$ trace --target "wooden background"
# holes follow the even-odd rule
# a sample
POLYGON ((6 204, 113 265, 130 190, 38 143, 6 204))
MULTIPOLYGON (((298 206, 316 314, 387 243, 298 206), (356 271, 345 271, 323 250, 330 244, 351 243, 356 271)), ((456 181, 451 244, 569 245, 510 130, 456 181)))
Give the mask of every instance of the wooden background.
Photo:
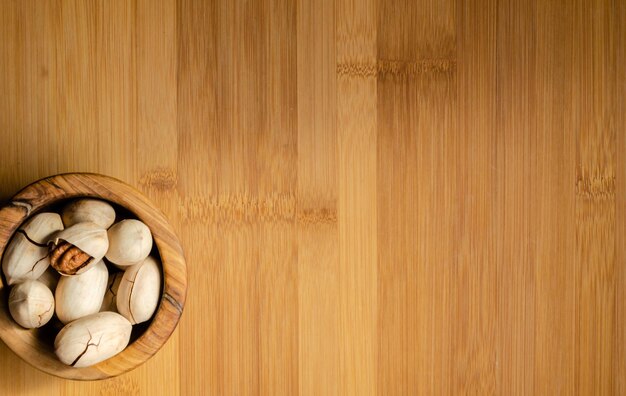
POLYGON ((112 175, 140 188, 165 212, 180 235, 189 262, 188 302, 179 328, 164 349, 144 366, 122 377, 95 383, 68 382, 37 372, 0 345, 0 394, 285 395, 554 394, 626 394, 626 3, 615 0, 457 0, 68 1, 0 0, 0 198, 5 199, 33 180, 62 171, 91 171, 112 175))

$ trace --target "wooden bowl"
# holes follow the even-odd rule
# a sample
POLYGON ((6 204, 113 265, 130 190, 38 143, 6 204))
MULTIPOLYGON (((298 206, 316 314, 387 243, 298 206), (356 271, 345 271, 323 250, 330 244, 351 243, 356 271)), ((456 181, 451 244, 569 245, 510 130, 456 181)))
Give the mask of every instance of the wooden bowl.
POLYGON ((121 353, 105 361, 91 367, 77 368, 65 365, 58 360, 53 349, 54 333, 42 331, 38 329, 28 330, 21 327, 12 319, 8 307, 8 287, 3 278, 0 283, 0 338, 9 346, 11 350, 31 365, 47 373, 67 379, 88 380, 102 379, 118 375, 133 369, 146 361, 164 345, 176 327, 182 313, 186 295, 187 282, 186 275, 186 266, 181 246, 172 228, 162 213, 145 197, 139 191, 120 181, 103 175, 83 173, 69 173, 49 177, 33 183, 16 194, 0 211, 0 256, 2 255, 14 232, 30 216, 64 200, 83 197, 91 197, 103 199, 126 209, 147 225, 152 232, 156 248, 161 259, 163 275, 162 296, 156 312, 145 331, 121 353))

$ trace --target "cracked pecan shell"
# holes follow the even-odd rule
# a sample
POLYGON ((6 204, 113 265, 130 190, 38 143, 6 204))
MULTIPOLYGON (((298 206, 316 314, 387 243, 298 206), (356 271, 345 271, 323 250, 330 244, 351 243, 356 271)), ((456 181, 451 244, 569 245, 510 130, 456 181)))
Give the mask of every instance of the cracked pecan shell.
POLYGON ((85 272, 103 258, 108 248, 108 240, 106 230, 96 224, 87 222, 73 225, 55 234, 49 242, 49 256, 52 267, 63 275, 76 275, 85 272))

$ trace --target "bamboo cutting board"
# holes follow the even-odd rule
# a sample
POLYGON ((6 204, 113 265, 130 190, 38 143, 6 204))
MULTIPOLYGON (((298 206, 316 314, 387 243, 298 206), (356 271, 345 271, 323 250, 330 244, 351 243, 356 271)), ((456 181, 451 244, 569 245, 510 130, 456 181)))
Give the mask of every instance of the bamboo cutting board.
POLYGON ((121 377, 93 383, 63 381, 34 370, 0 344, 0 394, 335 395, 497 394, 501 395, 626 394, 626 66, 626 2, 606 0, 485 0, 450 0, 72 1, 0 0, 0 198, 5 199, 35 179, 62 172, 85 171, 112 175, 140 188, 169 217, 185 248, 189 269, 189 291, 183 319, 169 343, 147 364, 121 377))

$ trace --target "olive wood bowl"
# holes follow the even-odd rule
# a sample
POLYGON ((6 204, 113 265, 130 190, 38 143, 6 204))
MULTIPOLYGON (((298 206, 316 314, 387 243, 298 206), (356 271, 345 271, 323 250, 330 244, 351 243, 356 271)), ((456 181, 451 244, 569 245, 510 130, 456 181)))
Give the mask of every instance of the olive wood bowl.
POLYGON ((24 329, 13 320, 8 309, 8 286, 3 276, 0 282, 0 337, 10 349, 29 364, 45 372, 62 378, 80 380, 95 380, 113 377, 133 369, 145 362, 163 346, 175 329, 183 311, 187 288, 186 265, 182 249, 178 239, 164 215, 138 190, 116 179, 98 174, 80 173, 67 173, 44 178, 29 185, 16 194, 0 211, 0 257, 20 225, 32 215, 55 206, 65 200, 84 197, 99 198, 125 209, 148 226, 152 233, 156 251, 161 258, 163 279, 161 300, 153 317, 144 330, 119 354, 94 366, 83 368, 75 368, 61 363, 54 353, 54 337, 57 331, 43 331, 39 329, 24 329))

